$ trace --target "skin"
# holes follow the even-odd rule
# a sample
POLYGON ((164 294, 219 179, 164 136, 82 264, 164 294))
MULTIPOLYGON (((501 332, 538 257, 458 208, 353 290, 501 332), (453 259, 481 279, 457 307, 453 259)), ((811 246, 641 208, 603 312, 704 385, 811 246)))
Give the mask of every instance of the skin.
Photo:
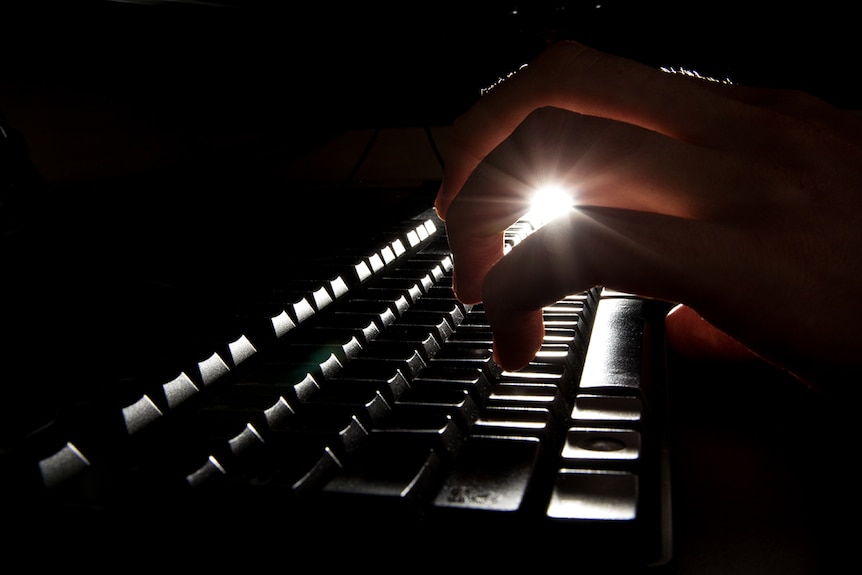
POLYGON ((533 356, 543 340, 542 308, 565 295, 598 285, 680 304, 668 316, 666 323, 669 346, 689 356, 719 358, 760 358, 787 370, 808 385, 827 389, 849 383, 844 374, 859 367, 862 340, 862 238, 857 228, 862 215, 862 116, 840 109, 805 93, 736 86, 668 73, 573 42, 560 42, 486 94, 452 125, 446 150, 444 178, 434 205, 446 224, 455 264, 453 288, 464 303, 483 302, 494 333, 494 357, 506 369, 522 368, 533 356), (526 213, 532 191, 548 181, 564 185, 576 208, 540 228, 503 257, 502 231, 526 213))

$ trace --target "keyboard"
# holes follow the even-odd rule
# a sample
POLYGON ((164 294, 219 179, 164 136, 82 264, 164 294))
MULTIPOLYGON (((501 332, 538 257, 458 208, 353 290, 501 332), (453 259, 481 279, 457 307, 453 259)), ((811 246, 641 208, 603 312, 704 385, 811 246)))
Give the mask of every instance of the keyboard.
MULTIPOLYGON (((340 250, 303 257, 298 273, 271 276, 265 288, 249 290, 191 339, 142 358, 106 391, 62 406, 45 424, 4 447, 1 459, 4 505, 67 530, 85 520, 114 525, 137 523, 139 515, 200 520, 198 529, 221 524, 226 516, 257 524, 265 517, 310 534, 342 529, 352 542, 417 534, 470 533, 474 544, 499 545, 500 533, 514 532, 543 541, 564 541, 569 553, 600 565, 662 566, 671 558, 670 474, 661 321, 665 304, 600 287, 571 295, 545 308, 546 339, 532 363, 518 371, 503 371, 492 359, 490 330, 481 306, 458 303, 451 288, 452 259, 444 225, 431 207, 346 242, 340 250)), ((534 230, 526 220, 509 228, 505 240, 509 249, 534 230)))

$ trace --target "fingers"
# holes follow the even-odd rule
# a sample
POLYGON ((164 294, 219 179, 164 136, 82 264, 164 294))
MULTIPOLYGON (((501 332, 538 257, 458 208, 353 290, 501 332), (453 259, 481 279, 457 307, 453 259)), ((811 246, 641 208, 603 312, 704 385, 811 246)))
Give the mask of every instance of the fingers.
POLYGON ((599 285, 669 301, 680 301, 686 298, 701 301, 703 294, 712 299, 728 299, 721 291, 721 277, 738 246, 733 232, 716 226, 702 226, 688 220, 650 213, 598 208, 575 210, 568 216, 552 221, 526 238, 489 270, 482 294, 485 312, 493 331, 496 359, 505 369, 518 369, 527 363, 539 348, 543 339, 542 308, 570 293, 575 293, 599 285), (710 245, 728 245, 727 262, 718 256, 707 266, 699 255, 710 245))
POLYGON ((583 208, 550 222, 520 242, 489 269, 481 290, 485 313, 493 330, 495 359, 504 369, 517 370, 530 361, 543 341, 542 308, 570 293, 580 292, 597 285, 670 302, 685 302, 697 315, 674 314, 669 323, 670 343, 685 351, 701 353, 708 349, 743 358, 747 349, 762 359, 788 370, 801 380, 813 385, 835 374, 822 372, 823 366, 836 366, 839 371, 858 364, 857 318, 862 317, 862 308, 853 297, 837 295, 843 283, 807 277, 811 265, 798 265, 799 252, 766 237, 770 230, 674 217, 662 214, 606 208, 583 208), (819 300, 818 313, 794 313, 799 301, 819 300), (833 297, 824 299, 813 294, 830 292, 833 297), (797 292, 785 286, 806 286, 797 292), (732 334, 739 346, 722 334, 732 334))
POLYGON ((551 108, 543 108, 534 112, 474 170, 450 208, 447 221, 450 246, 455 257, 454 290, 465 303, 475 303, 481 299, 482 282, 489 268, 503 256, 502 232, 529 210, 531 196, 544 185, 552 184, 571 193, 573 205, 613 207, 687 217, 715 216, 725 210, 750 210, 755 197, 747 194, 737 197, 741 188, 726 180, 730 174, 739 173, 739 169, 730 169, 730 163, 740 161, 627 124, 551 108))
POLYGON ((599 285, 691 306, 709 325, 681 313, 670 318, 670 329, 686 324, 709 345, 718 345, 723 331, 759 355, 810 382, 821 376, 819 365, 856 366, 862 304, 858 304, 860 239, 848 215, 858 211, 859 154, 862 129, 861 115, 848 114, 806 95, 721 85, 670 74, 569 43, 557 45, 485 96, 451 127, 443 182, 434 205, 445 222, 454 261, 455 292, 465 303, 482 301, 493 330, 497 360, 508 370, 527 364, 543 341, 542 308, 566 295, 599 285), (535 232, 503 257, 503 231, 527 211, 532 191, 549 182, 567 189, 577 210, 535 232), (818 299, 821 314, 792 313, 801 302, 818 299))
POLYGON ((739 140, 727 125, 728 99, 721 94, 706 88, 703 82, 671 74, 622 58, 603 53, 573 42, 563 42, 552 47, 486 95, 454 124, 450 133, 449 150, 443 182, 435 203, 439 215, 446 220, 450 204, 477 165, 533 111, 543 107, 553 107, 630 124, 686 142, 708 143, 713 146, 723 146, 739 140), (723 116, 710 112, 719 109, 723 116))

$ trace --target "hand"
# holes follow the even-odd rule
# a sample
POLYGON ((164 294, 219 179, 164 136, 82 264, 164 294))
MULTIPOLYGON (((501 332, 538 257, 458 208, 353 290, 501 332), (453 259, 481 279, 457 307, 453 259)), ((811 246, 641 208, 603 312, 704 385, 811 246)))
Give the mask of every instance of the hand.
POLYGON ((483 302, 495 336, 495 357, 503 367, 514 370, 526 364, 540 347, 543 335, 541 308, 566 295, 598 285, 686 305, 667 321, 669 342, 685 340, 680 330, 695 327, 711 341, 738 351, 743 348, 787 370, 809 384, 825 385, 862 362, 862 232, 862 119, 856 112, 840 110, 805 93, 740 87, 669 73, 572 42, 558 43, 488 93, 451 126, 443 182, 434 205, 446 224, 455 264, 454 288, 459 298, 467 303, 483 302), (502 232, 528 211, 531 194, 545 183, 561 186, 570 193, 575 208, 538 230, 503 257, 502 232))

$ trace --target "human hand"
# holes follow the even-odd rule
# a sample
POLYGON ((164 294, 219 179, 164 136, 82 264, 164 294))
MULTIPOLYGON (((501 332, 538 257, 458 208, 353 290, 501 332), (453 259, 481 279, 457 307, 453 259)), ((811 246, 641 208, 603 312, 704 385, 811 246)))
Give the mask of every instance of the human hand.
POLYGON ((434 206, 446 224, 455 265, 454 287, 459 298, 467 303, 483 302, 494 333, 495 357, 504 368, 517 369, 531 360, 544 338, 541 308, 568 294, 598 285, 685 305, 667 320, 669 342, 691 341, 682 331, 694 327, 737 354, 743 348, 789 371, 808 384, 824 385, 858 363, 862 340, 862 235, 857 228, 862 217, 862 121, 855 112, 841 110, 804 93, 740 87, 668 73, 571 42, 557 43, 483 97, 451 126, 444 178, 434 206), (560 186, 571 194, 574 209, 540 228, 503 257, 502 232, 527 212, 533 191, 547 183, 560 186))

